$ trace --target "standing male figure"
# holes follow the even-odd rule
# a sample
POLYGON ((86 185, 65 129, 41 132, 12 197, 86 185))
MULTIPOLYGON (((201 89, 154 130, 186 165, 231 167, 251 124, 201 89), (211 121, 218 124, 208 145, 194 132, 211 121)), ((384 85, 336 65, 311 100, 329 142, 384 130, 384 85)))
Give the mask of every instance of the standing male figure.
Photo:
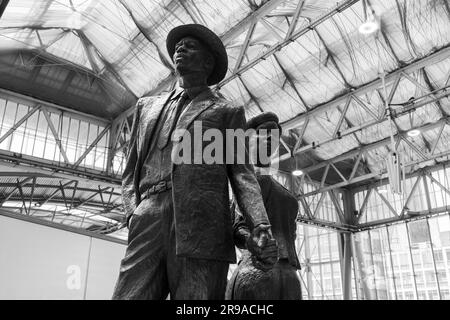
MULTIPOLYGON (((171 299, 224 299, 229 263, 236 262, 229 205, 228 180, 231 185, 237 202, 250 226, 255 244, 254 254, 269 266, 276 262, 276 255, 267 254, 267 239, 271 237, 270 227, 258 184, 251 164, 247 162, 240 164, 236 161, 230 163, 196 164, 192 162, 176 164, 172 162, 172 150, 177 142, 171 139, 173 131, 185 130, 193 138, 193 121, 201 121, 204 130, 212 129, 219 130, 224 138, 226 129, 244 129, 246 121, 243 107, 235 107, 229 101, 213 93, 208 87, 221 81, 226 75, 228 62, 226 51, 219 37, 206 27, 196 24, 175 27, 168 35, 166 43, 168 52, 173 61, 181 90, 174 90, 168 96, 160 98, 143 98, 139 100, 130 142, 126 166, 123 175, 123 200, 129 228, 128 245, 112 299, 165 299, 170 292, 171 299)), ((235 160, 243 155, 232 154, 235 160)), ((224 152, 230 151, 226 144, 224 152)), ((231 150, 243 150, 237 147, 231 150)))

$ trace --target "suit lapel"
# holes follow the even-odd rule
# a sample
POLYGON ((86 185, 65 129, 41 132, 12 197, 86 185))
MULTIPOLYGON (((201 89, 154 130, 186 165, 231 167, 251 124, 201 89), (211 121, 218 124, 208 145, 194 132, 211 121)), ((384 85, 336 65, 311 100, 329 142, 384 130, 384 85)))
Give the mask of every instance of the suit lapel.
POLYGON ((188 105, 183 111, 176 126, 176 129, 187 129, 196 118, 204 111, 210 107, 215 103, 215 96, 209 88, 201 93, 191 101, 188 105))
POLYGON ((139 150, 140 150, 139 154, 146 157, 152 136, 153 136, 155 127, 159 120, 161 116, 163 108, 169 101, 173 99, 172 97, 176 97, 182 92, 177 90, 173 90, 166 98, 162 97, 158 98, 149 106, 145 105, 143 108, 140 120, 142 124, 141 130, 143 131, 143 137, 140 142, 139 150))

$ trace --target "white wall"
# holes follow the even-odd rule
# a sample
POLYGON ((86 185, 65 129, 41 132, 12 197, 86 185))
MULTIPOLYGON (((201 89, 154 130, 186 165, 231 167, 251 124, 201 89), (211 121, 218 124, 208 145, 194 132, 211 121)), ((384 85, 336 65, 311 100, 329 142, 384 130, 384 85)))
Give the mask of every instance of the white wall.
POLYGON ((3 216, 0 216, 0 299, 110 299, 119 272, 120 262, 124 255, 126 246, 121 244, 91 237, 3 216))

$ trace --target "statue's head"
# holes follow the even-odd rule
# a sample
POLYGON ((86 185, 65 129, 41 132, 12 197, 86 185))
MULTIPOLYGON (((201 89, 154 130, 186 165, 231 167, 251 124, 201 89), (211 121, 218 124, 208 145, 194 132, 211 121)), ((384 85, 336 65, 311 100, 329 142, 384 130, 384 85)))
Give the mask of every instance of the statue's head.
POLYGON ((176 27, 169 32, 166 42, 167 50, 174 64, 176 72, 181 76, 185 74, 194 72, 199 73, 204 73, 207 78, 207 85, 211 86, 220 82, 225 77, 228 66, 228 60, 225 48, 220 38, 213 32, 204 26, 197 24, 189 24, 176 27))
POLYGON ((256 156, 255 165, 259 167, 270 167, 270 157, 274 155, 274 153, 278 151, 279 143, 282 132, 278 117, 274 112, 264 112, 249 120, 246 125, 247 130, 251 129, 255 130, 255 137, 252 138, 250 148, 256 156))

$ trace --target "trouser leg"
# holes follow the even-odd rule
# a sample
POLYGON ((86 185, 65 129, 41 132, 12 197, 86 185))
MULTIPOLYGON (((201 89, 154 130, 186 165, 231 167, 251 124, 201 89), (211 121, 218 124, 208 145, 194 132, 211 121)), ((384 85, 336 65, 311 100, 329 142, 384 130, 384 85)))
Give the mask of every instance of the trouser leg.
POLYGON ((176 257, 176 250, 175 227, 174 225, 173 215, 171 215, 169 239, 168 257, 167 270, 171 299, 176 300, 223 300, 225 296, 229 263, 224 261, 188 258, 186 257, 176 257))
POLYGON ((165 299, 169 291, 166 269, 167 256, 166 245, 164 242, 164 232, 163 228, 164 224, 162 217, 164 213, 164 208, 161 202, 144 200, 137 209, 131 220, 129 233, 128 244, 125 257, 121 262, 120 272, 113 295, 113 299, 121 299, 132 300, 143 299, 156 300, 165 299))
POLYGON ((125 257, 121 264, 121 269, 114 293, 113 299, 165 299, 170 291, 171 299, 223 299, 227 282, 228 262, 179 257, 176 256, 176 244, 173 205, 170 191, 153 196, 150 200, 144 200, 136 210, 130 222, 129 241, 125 257))
POLYGON ((171 298, 175 300, 223 300, 225 297, 225 293, 227 281, 227 276, 229 264, 226 262, 201 259, 174 257, 175 262, 168 264, 168 274, 171 298))

